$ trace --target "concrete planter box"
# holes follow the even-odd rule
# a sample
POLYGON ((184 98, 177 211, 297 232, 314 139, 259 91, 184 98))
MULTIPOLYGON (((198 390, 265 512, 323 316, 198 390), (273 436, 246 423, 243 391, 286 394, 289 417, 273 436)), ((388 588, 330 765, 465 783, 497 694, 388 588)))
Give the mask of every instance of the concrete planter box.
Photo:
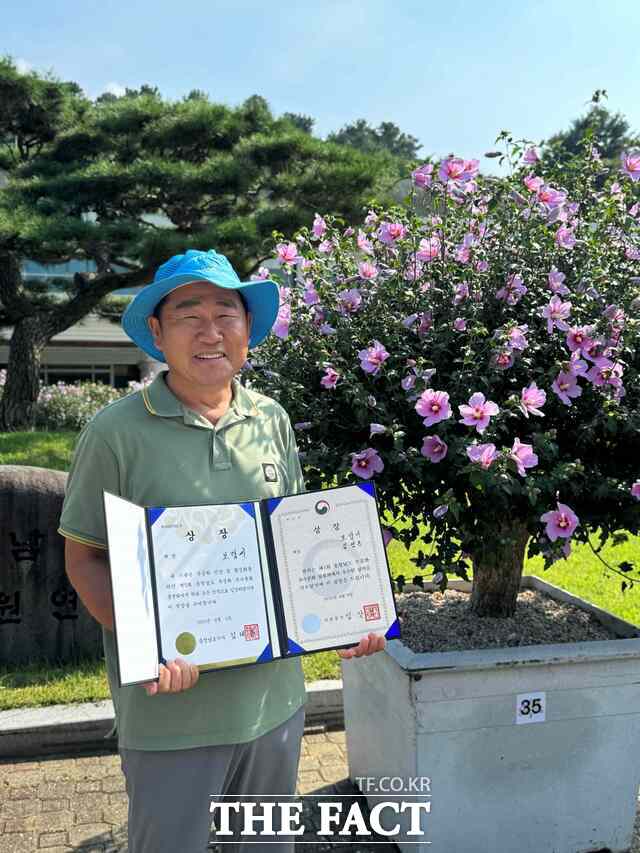
MULTIPOLYGON (((414 654, 398 640, 389 642, 385 653, 343 664, 344 704, 350 779, 387 777, 383 787, 410 785, 410 778, 429 777, 431 812, 423 817, 423 836, 407 836, 410 818, 381 811, 387 829, 400 822, 401 836, 395 840, 404 853, 417 853, 416 839, 433 842, 424 849, 447 853, 581 853, 592 850, 622 853, 630 848, 640 776, 640 631, 636 627, 537 578, 523 577, 522 588, 539 589, 557 600, 574 603, 591 612, 624 639, 471 651, 414 654), (520 694, 543 693, 545 721, 541 721, 540 703, 521 707, 522 712, 537 709, 536 723, 522 724, 515 722, 520 694)), ((384 800, 417 802, 421 797, 385 793, 384 800)), ((454 581, 453 589, 469 590, 471 585, 454 581)), ((382 802, 379 796, 368 796, 370 806, 382 802)))

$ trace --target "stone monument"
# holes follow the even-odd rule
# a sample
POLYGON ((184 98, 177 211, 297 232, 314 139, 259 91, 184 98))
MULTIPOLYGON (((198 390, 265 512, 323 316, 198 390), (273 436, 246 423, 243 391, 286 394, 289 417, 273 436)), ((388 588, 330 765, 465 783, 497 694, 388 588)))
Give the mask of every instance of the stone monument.
POLYGON ((101 628, 84 607, 66 577, 64 565, 64 540, 57 531, 62 505, 67 474, 59 471, 29 466, 1 465, 0 470, 0 666, 14 666, 31 662, 66 663, 84 659, 98 659, 103 655, 101 628))

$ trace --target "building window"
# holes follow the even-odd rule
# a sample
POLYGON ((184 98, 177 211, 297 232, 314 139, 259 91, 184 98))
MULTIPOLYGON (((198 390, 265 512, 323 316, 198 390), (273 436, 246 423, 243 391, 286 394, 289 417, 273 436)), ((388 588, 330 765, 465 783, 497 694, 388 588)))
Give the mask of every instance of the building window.
POLYGON ((129 381, 139 381, 139 369, 134 365, 111 365, 71 365, 67 366, 47 365, 42 366, 40 372, 40 380, 43 385, 51 385, 60 382, 71 384, 80 381, 100 382, 118 388, 126 388, 129 381))
POLYGON ((140 381, 140 370, 138 366, 134 365, 113 365, 114 379, 113 386, 117 388, 126 388, 130 381, 140 381))

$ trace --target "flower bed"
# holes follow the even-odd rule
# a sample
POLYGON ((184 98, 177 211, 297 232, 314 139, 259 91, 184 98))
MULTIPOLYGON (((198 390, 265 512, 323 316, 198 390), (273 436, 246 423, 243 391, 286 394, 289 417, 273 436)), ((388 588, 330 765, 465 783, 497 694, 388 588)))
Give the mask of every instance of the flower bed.
MULTIPOLYGON (((143 387, 145 383, 130 381, 126 389, 117 389, 102 383, 80 381, 75 383, 59 382, 53 385, 43 386, 38 397, 36 413, 36 426, 41 429, 50 430, 80 431, 96 413, 106 405, 143 387)), ((0 395, 6 379, 6 371, 2 370, 0 374, 0 395)))

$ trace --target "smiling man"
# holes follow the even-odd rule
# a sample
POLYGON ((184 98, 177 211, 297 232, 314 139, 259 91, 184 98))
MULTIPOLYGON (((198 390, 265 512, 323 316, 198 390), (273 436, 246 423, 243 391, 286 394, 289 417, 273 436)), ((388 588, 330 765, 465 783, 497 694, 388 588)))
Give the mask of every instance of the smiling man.
MULTIPOLYGON (((181 658, 161 666, 158 682, 118 689, 111 596, 102 497, 103 489, 143 505, 193 505, 254 500, 304 491, 304 483, 289 417, 274 400, 244 388, 235 378, 250 350, 268 335, 278 313, 279 289, 273 281, 241 282, 226 258, 218 253, 190 250, 169 260, 158 269, 153 283, 142 289, 126 310, 122 326, 140 348, 169 366, 146 388, 104 408, 80 435, 69 475, 59 531, 66 539, 67 575, 89 611, 102 624, 108 677, 114 702, 120 754, 129 797, 129 851, 135 853, 204 853, 209 835, 209 797, 294 793, 304 717, 304 683, 299 658, 199 675, 198 669, 181 658)), ((344 658, 374 653, 384 647, 384 638, 371 634, 354 649, 338 652, 344 658)), ((294 838, 282 837, 264 848, 272 853, 292 850, 294 838)), ((259 844, 245 848, 255 853, 259 844)))

